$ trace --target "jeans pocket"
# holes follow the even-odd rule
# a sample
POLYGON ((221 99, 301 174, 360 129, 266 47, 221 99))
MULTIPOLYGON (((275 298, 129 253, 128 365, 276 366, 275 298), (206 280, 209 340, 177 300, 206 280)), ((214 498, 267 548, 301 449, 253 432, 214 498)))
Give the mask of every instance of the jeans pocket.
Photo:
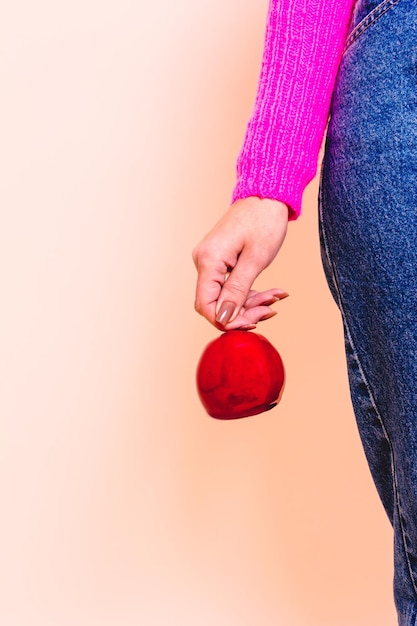
POLYGON ((351 45, 372 25, 390 9, 399 3, 401 0, 384 0, 377 2, 372 2, 369 0, 358 0, 354 8, 352 22, 352 27, 345 44, 344 53, 348 50, 351 45))

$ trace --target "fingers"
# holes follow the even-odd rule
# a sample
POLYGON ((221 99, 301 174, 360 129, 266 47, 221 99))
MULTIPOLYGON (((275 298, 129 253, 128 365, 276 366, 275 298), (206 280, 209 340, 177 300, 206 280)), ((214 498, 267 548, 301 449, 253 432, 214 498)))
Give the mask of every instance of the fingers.
POLYGON ((260 292, 250 289, 253 281, 251 275, 257 276, 261 271, 253 270, 255 266, 251 261, 252 275, 250 271, 246 273, 246 286, 243 279, 239 279, 239 275, 245 276, 245 269, 239 273, 237 270, 242 268, 244 259, 239 258, 240 267, 231 268, 227 262, 216 263, 205 263, 204 260, 195 259, 198 272, 195 307, 198 312, 205 317, 218 328, 222 330, 230 330, 240 328, 248 329, 255 328, 258 322, 268 319, 277 313, 269 309, 272 304, 288 297, 288 293, 279 288, 273 288, 260 292))
POLYGON ((273 288, 260 292, 250 289, 253 282, 263 268, 262 263, 254 263, 253 257, 245 264, 245 256, 242 252, 234 268, 229 267, 231 262, 207 262, 204 255, 196 256, 195 261, 198 271, 195 307, 198 312, 204 316, 220 330, 230 330, 239 328, 248 329, 255 328, 258 322, 268 319, 277 313, 271 310, 269 306, 289 296, 286 292, 279 288, 273 288))
MULTIPOLYGON (((258 322, 269 319, 277 314, 277 311, 271 309, 270 306, 275 303, 288 297, 287 293, 280 289, 275 288, 262 292, 250 291, 248 298, 243 306, 237 315, 233 320, 222 327, 223 330, 243 329, 247 330, 255 328, 258 322)), ((219 329, 222 326, 218 324, 219 329)))
POLYGON ((249 259, 249 255, 243 250, 236 264, 228 276, 222 287, 216 306, 216 322, 224 326, 230 322, 236 317, 246 301, 253 282, 263 268, 259 266, 257 260, 249 259))
POLYGON ((280 290, 269 290, 266 295, 256 294, 250 290, 254 281, 265 267, 268 264, 261 250, 253 250, 251 246, 246 246, 242 251, 235 265, 228 275, 227 279, 223 284, 217 303, 215 311, 217 324, 225 325, 234 321, 243 307, 247 307, 252 308, 262 304, 265 301, 275 302, 279 297, 285 293, 280 290))
POLYGON ((282 290, 268 290, 267 294, 261 295, 251 290, 252 284, 258 276, 272 261, 280 248, 285 237, 288 219, 288 210, 285 205, 277 201, 255 198, 247 198, 236 202, 193 251, 193 257, 198 273, 195 303, 196 310, 218 328, 243 327, 251 326, 270 315, 269 305, 286 296, 282 290))
POLYGON ((209 320, 212 324, 216 324, 216 308, 219 296, 228 274, 228 268, 225 263, 219 262, 206 263, 202 261, 199 263, 197 258, 195 261, 198 271, 196 290, 195 307, 196 311, 209 320))
POLYGON ((274 317, 277 313, 277 311, 271 309, 267 306, 263 307, 258 307, 240 312, 234 320, 221 329, 225 330, 246 329, 252 328, 256 328, 257 323, 274 317))
POLYGON ((244 305, 246 309, 255 307, 263 305, 264 306, 269 306, 280 300, 285 299, 289 294, 281 289, 277 288, 273 288, 268 290, 260 292, 254 291, 250 291, 247 299, 244 305))

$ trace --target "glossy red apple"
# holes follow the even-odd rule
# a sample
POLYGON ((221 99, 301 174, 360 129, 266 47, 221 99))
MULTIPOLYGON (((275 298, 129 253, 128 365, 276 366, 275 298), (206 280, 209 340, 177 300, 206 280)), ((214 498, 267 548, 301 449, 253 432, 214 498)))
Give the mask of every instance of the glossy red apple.
POLYGON ((266 338, 259 334, 249 331, 233 330, 225 332, 208 344, 201 357, 197 367, 197 387, 200 399, 208 414, 219 419, 234 419, 258 414, 275 406, 281 397, 285 379, 285 372, 282 360, 278 352, 266 338))

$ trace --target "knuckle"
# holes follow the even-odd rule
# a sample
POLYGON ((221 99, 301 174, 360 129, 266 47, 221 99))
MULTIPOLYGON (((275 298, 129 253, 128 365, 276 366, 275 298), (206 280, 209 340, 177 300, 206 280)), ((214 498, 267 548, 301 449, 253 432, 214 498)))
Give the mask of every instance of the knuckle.
POLYGON ((208 246, 203 243, 199 243, 192 251, 192 258, 195 265, 198 270, 198 267, 206 264, 208 260, 210 260, 213 254, 208 246))
POLYGON ((202 307, 201 303, 197 298, 194 303, 194 307, 195 311, 201 315, 203 314, 202 311, 202 307))
POLYGON ((249 286, 242 281, 234 279, 231 276, 227 281, 223 290, 228 292, 237 296, 241 299, 245 297, 249 290, 249 286))

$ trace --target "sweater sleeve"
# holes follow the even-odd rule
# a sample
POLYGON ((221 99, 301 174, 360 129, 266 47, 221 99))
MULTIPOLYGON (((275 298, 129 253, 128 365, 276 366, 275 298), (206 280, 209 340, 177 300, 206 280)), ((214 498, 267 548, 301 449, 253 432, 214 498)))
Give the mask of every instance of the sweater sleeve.
POLYGON ((243 145, 237 163, 237 181, 233 194, 233 201, 250 196, 280 200, 289 206, 289 219, 295 219, 300 214, 302 195, 305 187, 316 174, 318 155, 328 119, 331 97, 350 19, 354 0, 270 0, 261 72, 254 109, 249 121, 243 145))

